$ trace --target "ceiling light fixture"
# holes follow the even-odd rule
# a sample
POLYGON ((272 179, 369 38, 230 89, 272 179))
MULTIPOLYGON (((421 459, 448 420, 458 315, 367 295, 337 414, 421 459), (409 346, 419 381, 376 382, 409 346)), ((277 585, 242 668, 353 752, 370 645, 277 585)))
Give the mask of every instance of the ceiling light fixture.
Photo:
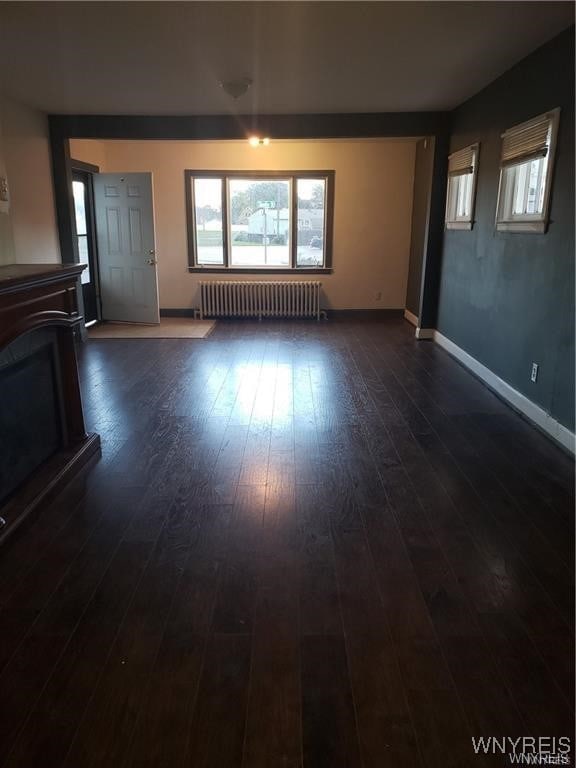
POLYGON ((253 82, 251 78, 245 77, 227 81, 219 81, 219 85, 227 95, 235 99, 237 99, 246 94, 253 82))
POLYGON ((267 137, 262 138, 257 136, 251 136, 248 140, 249 144, 253 147, 268 146, 271 140, 267 137))

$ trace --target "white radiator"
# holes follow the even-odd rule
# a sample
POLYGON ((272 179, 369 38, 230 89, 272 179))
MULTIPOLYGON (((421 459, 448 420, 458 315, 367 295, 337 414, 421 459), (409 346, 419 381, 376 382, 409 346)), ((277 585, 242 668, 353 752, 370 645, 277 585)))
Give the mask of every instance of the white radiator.
POLYGON ((321 281, 260 281, 207 281, 200 283, 200 317, 229 316, 234 317, 315 317, 318 321, 321 315, 320 304, 320 295, 321 281))

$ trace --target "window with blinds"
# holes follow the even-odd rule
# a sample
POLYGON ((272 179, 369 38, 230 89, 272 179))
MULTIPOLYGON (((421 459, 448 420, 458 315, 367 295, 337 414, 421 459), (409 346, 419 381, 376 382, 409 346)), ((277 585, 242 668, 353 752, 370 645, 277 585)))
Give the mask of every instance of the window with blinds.
POLYGON ((547 226, 553 161, 558 127, 559 108, 541 115, 507 130, 502 134, 502 142, 500 166, 500 180, 496 226, 498 230, 517 232, 544 232, 547 226))
POLYGON ((475 191, 478 161, 479 145, 475 144, 464 148, 450 155, 448 159, 448 181, 445 223, 447 229, 472 229, 475 191))

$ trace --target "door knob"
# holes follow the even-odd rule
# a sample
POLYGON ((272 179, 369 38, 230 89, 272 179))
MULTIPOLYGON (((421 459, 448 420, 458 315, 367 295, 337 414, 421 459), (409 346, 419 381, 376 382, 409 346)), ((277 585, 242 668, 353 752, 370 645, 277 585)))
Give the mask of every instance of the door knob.
POLYGON ((155 265, 157 262, 158 261, 154 258, 151 258, 147 259, 147 264, 150 265, 155 265))

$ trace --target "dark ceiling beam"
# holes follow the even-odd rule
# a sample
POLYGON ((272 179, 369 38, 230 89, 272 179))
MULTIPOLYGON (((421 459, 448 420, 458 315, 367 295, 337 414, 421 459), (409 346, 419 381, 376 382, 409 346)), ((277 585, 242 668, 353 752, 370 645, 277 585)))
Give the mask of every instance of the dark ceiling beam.
POLYGON ((437 135, 447 130, 449 112, 400 112, 396 113, 367 113, 275 115, 156 116, 112 115, 51 115, 49 119, 52 130, 63 137, 85 139, 196 140, 225 140, 242 139, 253 133, 261 133, 276 139, 315 139, 404 137, 437 135))

